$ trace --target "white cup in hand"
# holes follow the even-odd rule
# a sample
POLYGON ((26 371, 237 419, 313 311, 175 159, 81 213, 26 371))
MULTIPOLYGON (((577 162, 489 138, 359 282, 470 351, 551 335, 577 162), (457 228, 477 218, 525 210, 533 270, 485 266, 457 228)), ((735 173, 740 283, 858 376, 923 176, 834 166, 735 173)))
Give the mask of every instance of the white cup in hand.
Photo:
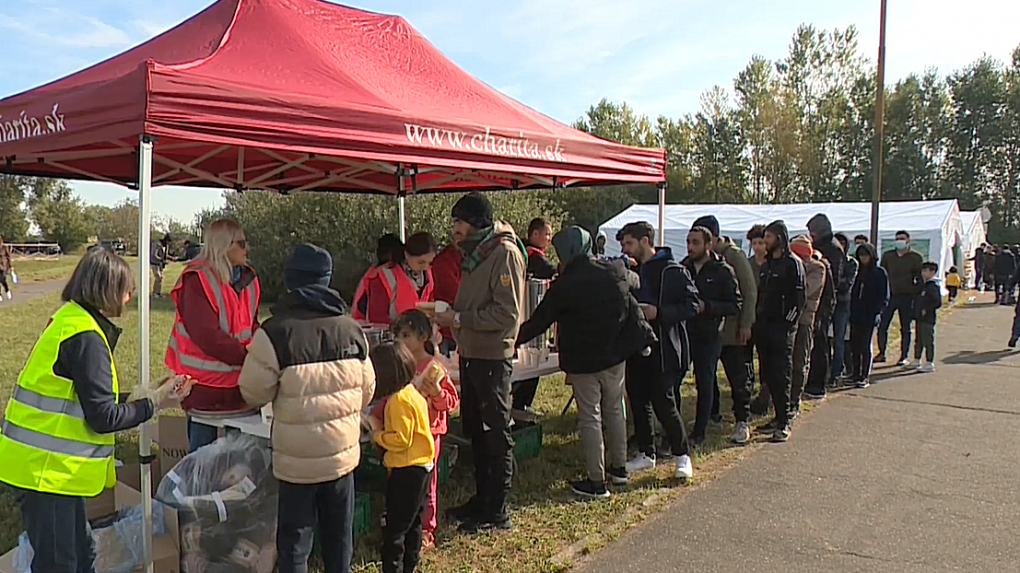
POLYGON ((445 313, 450 309, 449 304, 444 301, 435 301, 435 313, 445 313))

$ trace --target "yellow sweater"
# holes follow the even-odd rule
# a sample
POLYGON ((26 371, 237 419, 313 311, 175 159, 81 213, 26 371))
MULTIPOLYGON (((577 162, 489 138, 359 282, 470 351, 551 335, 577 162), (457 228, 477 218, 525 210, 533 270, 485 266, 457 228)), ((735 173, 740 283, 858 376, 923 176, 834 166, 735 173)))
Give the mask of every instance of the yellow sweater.
POLYGON ((961 279, 959 274, 949 272, 946 276, 946 286, 953 287, 960 287, 961 283, 961 279))
POLYGON ((425 399, 413 385, 409 384, 387 399, 384 415, 384 429, 375 435, 375 442, 386 451, 383 460, 384 465, 390 469, 418 466, 425 466, 433 462, 435 453, 435 446, 430 429, 428 405, 425 399))

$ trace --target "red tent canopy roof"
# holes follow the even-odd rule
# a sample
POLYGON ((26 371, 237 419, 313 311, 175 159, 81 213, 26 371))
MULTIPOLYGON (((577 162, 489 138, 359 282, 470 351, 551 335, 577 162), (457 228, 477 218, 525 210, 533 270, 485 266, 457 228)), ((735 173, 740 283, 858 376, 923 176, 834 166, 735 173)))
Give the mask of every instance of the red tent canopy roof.
POLYGON ((500 189, 665 181, 665 151, 628 147, 597 138, 557 122, 504 95, 458 68, 401 17, 376 14, 319 0, 219 0, 201 13, 142 45, 68 77, 0 101, 0 157, 6 158, 9 173, 94 179, 133 184, 137 178, 136 146, 141 135, 155 136, 154 183, 287 190, 369 191, 386 193, 470 189, 500 189))

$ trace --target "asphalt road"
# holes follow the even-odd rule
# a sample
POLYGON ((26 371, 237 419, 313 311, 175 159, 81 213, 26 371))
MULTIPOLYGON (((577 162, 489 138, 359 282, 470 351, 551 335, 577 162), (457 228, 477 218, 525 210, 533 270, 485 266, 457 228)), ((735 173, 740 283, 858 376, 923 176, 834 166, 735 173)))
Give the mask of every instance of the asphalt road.
POLYGON ((67 278, 48 281, 28 281, 17 284, 8 283, 12 288, 13 298, 9 300, 5 298, 0 304, 0 309, 10 305, 17 304, 45 294, 61 290, 67 282, 67 278))
POLYGON ((1020 444, 1020 353, 1005 351, 1013 309, 991 305, 980 294, 977 303, 960 306, 939 324, 937 332, 937 371, 932 374, 903 374, 888 366, 878 371, 891 376, 865 390, 853 390, 835 397, 798 420, 788 444, 768 445, 710 483, 696 488, 577 567, 576 571, 648 573, 691 571, 702 573, 926 573, 937 572, 998 573, 1020 570, 1020 444))

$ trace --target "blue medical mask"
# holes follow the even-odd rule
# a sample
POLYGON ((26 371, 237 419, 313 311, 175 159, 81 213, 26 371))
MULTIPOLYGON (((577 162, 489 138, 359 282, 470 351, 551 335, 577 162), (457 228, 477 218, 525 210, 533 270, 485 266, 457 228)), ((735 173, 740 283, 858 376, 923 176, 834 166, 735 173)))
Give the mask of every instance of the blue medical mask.
POLYGON ((897 239, 895 242, 895 248, 898 250, 906 250, 908 247, 908 241, 904 239, 897 239))

